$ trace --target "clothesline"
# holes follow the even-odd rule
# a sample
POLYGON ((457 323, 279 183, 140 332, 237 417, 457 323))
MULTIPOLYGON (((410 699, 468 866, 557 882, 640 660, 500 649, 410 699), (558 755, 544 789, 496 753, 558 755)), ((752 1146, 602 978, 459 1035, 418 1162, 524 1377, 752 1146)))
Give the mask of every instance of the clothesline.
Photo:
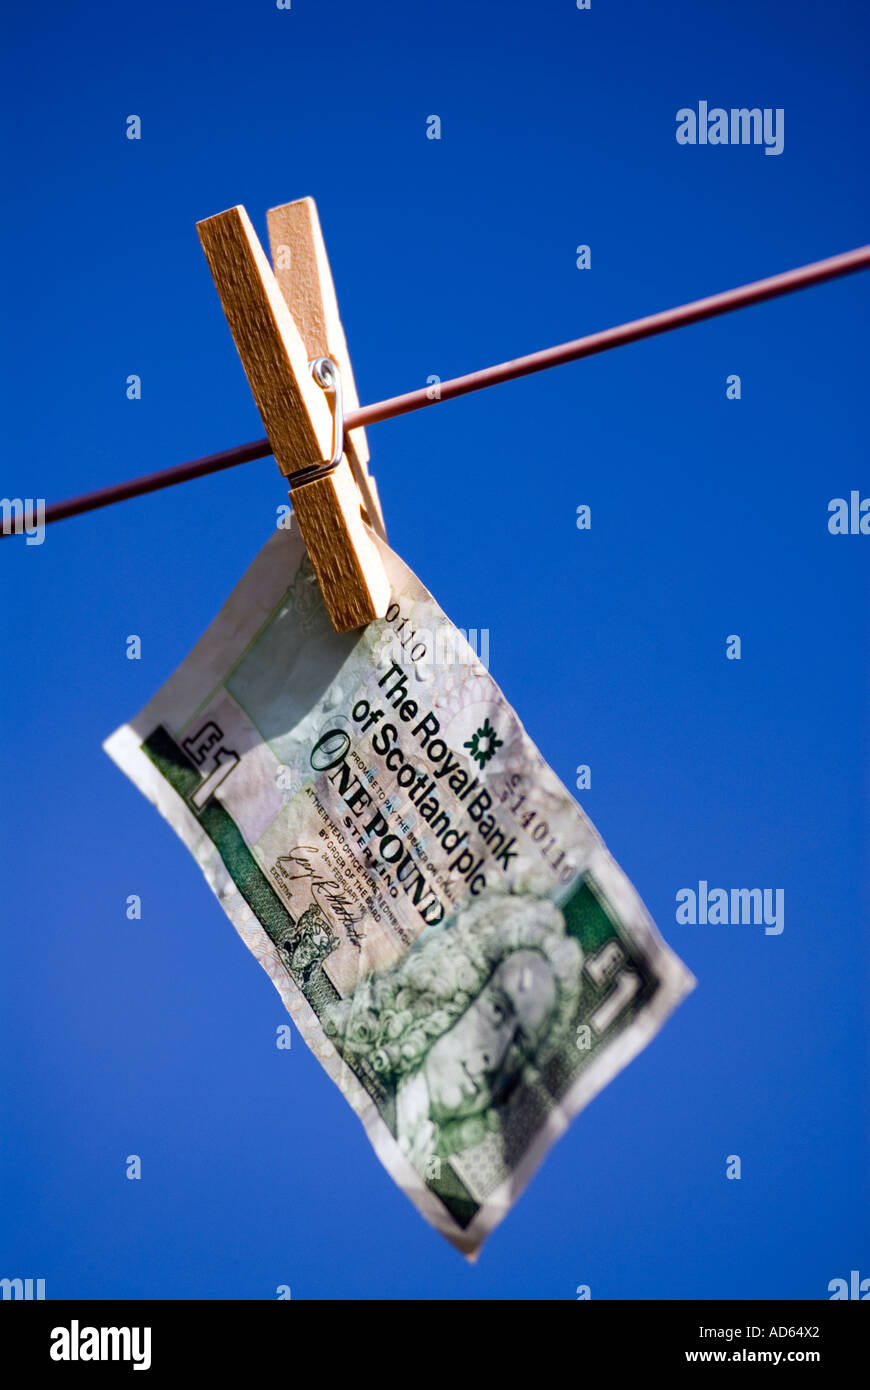
MULTIPOLYGON (((497 384, 560 365, 738 309, 870 267, 870 244, 730 290, 440 383, 435 391, 429 386, 350 411, 344 417, 344 430, 366 426, 497 384)), ((262 439, 46 506, 44 518, 46 524, 268 456, 272 450, 268 439, 262 439)))

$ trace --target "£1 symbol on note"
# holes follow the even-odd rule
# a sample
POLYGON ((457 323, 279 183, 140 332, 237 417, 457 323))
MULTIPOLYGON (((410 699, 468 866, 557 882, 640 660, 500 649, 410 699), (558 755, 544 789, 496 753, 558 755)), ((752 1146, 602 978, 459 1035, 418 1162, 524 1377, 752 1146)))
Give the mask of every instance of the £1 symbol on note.
POLYGON ((239 762, 238 753, 223 746, 223 732, 213 720, 209 720, 193 735, 183 740, 182 746, 187 754, 202 772, 204 779, 188 798, 197 810, 201 810, 233 769, 239 762))

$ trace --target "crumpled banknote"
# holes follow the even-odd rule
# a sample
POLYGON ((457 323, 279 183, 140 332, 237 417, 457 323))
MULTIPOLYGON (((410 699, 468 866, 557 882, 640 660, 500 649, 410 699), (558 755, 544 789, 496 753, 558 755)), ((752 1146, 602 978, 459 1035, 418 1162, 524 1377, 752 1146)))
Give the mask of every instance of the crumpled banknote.
POLYGON ((576 802, 547 765, 467 640, 398 556, 381 542, 393 597, 385 618, 351 634, 334 634, 293 518, 272 536, 193 651, 139 715, 108 738, 105 750, 165 817, 189 848, 239 934, 268 973, 301 1034, 359 1116, 381 1161, 424 1216, 472 1259, 576 1113, 651 1039, 695 981, 658 934, 641 900, 576 802))

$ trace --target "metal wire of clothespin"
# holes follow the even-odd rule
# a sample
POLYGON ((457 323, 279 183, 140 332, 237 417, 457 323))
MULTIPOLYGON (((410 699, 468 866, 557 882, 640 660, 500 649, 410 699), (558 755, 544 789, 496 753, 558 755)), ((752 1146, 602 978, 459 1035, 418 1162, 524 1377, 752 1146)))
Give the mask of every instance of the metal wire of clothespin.
POLYGON ((325 476, 340 465, 344 452, 344 431, 341 374, 337 365, 331 358, 323 356, 310 362, 309 367, 312 377, 325 392, 334 396, 332 411, 333 419, 333 443, 331 459, 295 471, 287 477, 290 491, 305 483, 325 476))

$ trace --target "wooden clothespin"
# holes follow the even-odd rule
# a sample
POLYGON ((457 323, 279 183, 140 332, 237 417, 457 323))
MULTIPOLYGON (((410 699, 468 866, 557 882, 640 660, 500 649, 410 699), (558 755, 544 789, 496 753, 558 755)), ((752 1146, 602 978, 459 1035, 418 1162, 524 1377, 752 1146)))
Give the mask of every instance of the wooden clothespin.
POLYGON ((292 504, 335 631, 349 631, 384 615, 390 600, 390 585, 372 532, 385 535, 377 489, 368 471, 368 450, 362 428, 344 434, 342 414, 358 404, 327 256, 313 199, 305 199, 271 210, 267 216, 275 269, 274 274, 244 207, 238 206, 196 224, 221 302, 279 468, 289 479, 292 504), (331 412, 324 386, 331 386, 335 405, 331 412), (322 363, 316 381, 310 369, 312 361, 322 363))

